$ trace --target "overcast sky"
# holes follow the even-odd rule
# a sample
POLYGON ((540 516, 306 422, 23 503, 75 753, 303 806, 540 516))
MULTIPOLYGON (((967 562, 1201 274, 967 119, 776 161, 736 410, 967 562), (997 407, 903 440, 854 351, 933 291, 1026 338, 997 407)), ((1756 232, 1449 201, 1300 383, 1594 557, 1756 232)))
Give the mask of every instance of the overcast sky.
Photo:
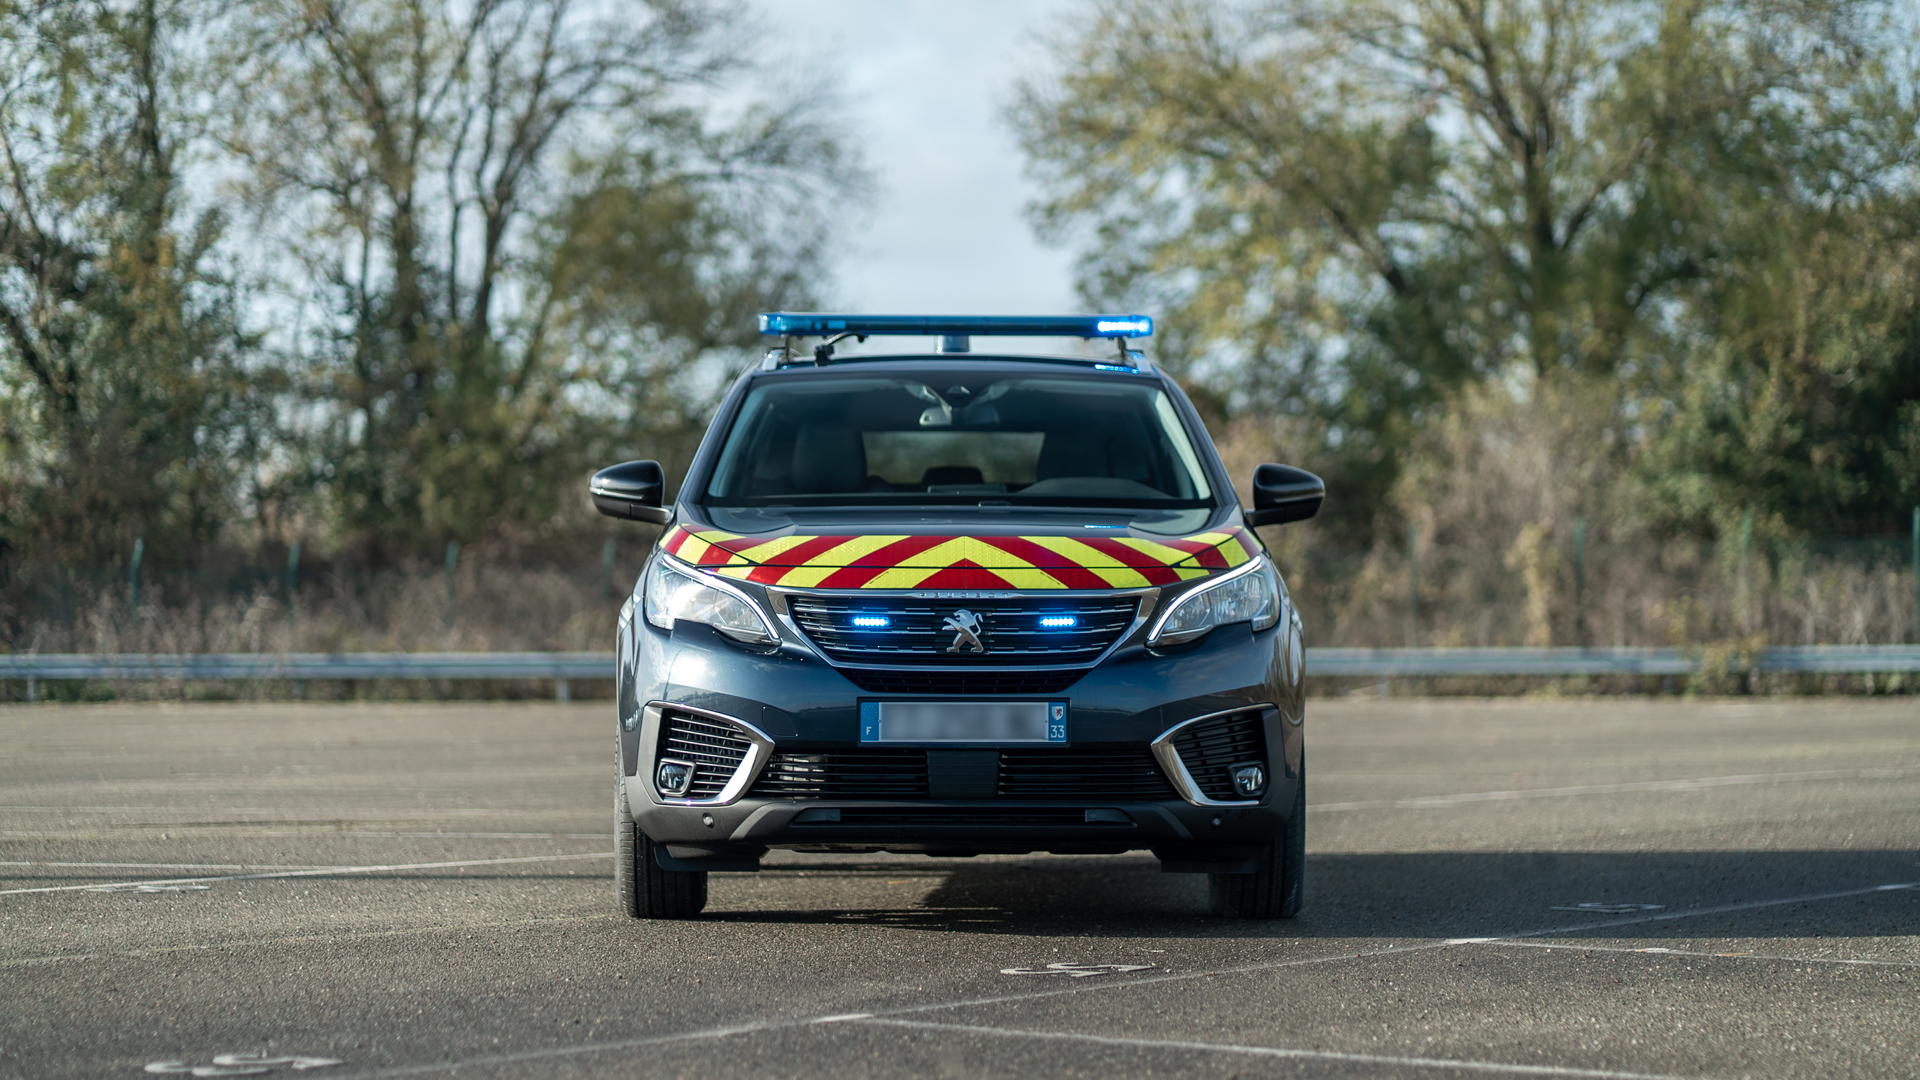
POLYGON ((1022 175, 1022 158, 1000 113, 1018 76, 1034 70, 1042 59, 1032 37, 1076 4, 1067 0, 753 0, 769 38, 837 76, 853 128, 865 136, 863 148, 881 183, 875 207, 836 259, 837 279, 831 294, 854 310, 870 313, 1038 313, 1076 310, 1067 251, 1040 246, 1022 214, 1035 191, 1022 175))

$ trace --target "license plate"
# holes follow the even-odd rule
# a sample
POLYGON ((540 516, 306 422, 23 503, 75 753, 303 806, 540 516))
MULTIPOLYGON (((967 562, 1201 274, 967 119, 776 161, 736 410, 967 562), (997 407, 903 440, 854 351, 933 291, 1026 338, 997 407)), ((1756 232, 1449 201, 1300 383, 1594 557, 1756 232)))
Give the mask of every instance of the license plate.
POLYGON ((861 743, 1067 744, 1066 701, 925 702, 921 701, 861 702, 861 743))

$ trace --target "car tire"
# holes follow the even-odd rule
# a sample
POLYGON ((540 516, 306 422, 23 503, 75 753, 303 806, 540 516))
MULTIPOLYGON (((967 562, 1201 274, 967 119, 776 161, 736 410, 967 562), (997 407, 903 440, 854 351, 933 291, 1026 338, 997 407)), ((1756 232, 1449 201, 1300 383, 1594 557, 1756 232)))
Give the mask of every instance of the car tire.
POLYGON ((1296 917, 1302 909, 1305 842, 1305 790, 1304 767, 1296 784, 1296 796, 1292 813, 1282 834, 1271 841, 1256 857, 1256 869, 1253 873, 1209 875, 1209 899, 1212 913, 1223 918, 1271 919, 1296 917))
POLYGON ((656 858, 657 845, 641 831, 625 810, 624 801, 617 793, 615 820, 615 891, 618 910, 630 917, 642 919, 682 919, 695 917, 705 908, 708 898, 707 872, 670 871, 662 868, 656 858))

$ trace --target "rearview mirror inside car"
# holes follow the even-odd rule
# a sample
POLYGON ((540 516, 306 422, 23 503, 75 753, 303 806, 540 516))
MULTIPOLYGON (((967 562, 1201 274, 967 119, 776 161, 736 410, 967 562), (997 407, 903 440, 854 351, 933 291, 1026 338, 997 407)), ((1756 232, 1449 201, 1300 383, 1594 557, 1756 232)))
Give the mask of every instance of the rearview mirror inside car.
POLYGON ((607 516, 665 525, 671 517, 671 509, 662 506, 665 484, 664 473, 660 463, 650 460, 638 460, 607 467, 593 474, 588 488, 596 509, 607 516))
POLYGON ((1309 519, 1316 515, 1325 498, 1325 486, 1321 478, 1307 471, 1287 465, 1269 463, 1256 466, 1253 479, 1254 508, 1246 514, 1247 524, 1258 527, 1309 519))

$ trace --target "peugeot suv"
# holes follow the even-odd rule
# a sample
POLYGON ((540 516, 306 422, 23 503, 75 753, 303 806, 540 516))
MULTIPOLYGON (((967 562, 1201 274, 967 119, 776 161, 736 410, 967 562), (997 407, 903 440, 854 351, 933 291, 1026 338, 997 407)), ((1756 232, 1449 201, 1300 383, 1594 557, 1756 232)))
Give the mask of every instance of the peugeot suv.
POLYGON ((1301 621, 1254 527, 1313 517, 1325 494, 1317 476, 1282 465, 1260 465, 1253 478, 1254 509, 1244 510, 1197 414, 1177 384, 1126 343, 1152 331, 1144 316, 936 317, 770 313, 760 327, 782 343, 730 388, 671 503, 657 462, 628 462, 595 473, 589 493, 602 513, 665 527, 618 619, 617 645, 616 895, 634 918, 686 918, 703 910, 710 871, 753 871, 769 848, 851 853, 1153 853, 1166 871, 1208 874, 1213 911, 1230 917, 1292 917, 1301 907, 1305 830, 1301 621), (1114 338, 1115 351, 1096 357, 991 355, 970 351, 975 336, 1114 338), (936 351, 834 358, 840 339, 894 334, 938 337, 936 351))

